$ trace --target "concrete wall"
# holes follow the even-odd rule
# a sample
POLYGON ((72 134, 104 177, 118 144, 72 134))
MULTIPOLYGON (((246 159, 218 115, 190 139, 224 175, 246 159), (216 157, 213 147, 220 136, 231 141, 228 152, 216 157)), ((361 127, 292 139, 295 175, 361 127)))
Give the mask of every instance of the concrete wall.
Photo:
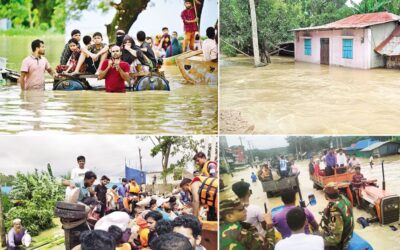
POLYGON ((384 57, 374 52, 374 48, 375 48, 384 40, 391 34, 396 27, 396 25, 394 22, 372 26, 369 28, 370 36, 370 40, 369 42, 371 46, 370 49, 370 54, 371 68, 381 67, 385 67, 384 57))
POLYGON ((322 38, 329 38, 329 64, 334 65, 355 68, 368 69, 371 65, 371 42, 368 29, 345 29, 347 30, 308 31, 310 32, 300 31, 296 32, 295 41, 295 60, 313 63, 320 63, 320 47, 321 49, 320 40, 322 38), (342 39, 353 39, 353 58, 351 59, 342 58, 342 39), (311 37, 311 46, 312 51, 310 56, 304 55, 304 39, 306 39, 311 37))

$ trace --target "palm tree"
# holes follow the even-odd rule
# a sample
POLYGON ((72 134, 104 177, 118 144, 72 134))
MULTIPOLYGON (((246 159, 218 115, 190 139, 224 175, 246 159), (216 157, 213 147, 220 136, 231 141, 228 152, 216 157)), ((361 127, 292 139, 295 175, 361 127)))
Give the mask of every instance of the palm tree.
POLYGON ((360 14, 367 13, 371 13, 385 11, 390 11, 392 3, 392 0, 379 0, 381 1, 373 0, 363 0, 359 3, 358 4, 351 0, 352 7, 355 12, 355 13, 360 14))

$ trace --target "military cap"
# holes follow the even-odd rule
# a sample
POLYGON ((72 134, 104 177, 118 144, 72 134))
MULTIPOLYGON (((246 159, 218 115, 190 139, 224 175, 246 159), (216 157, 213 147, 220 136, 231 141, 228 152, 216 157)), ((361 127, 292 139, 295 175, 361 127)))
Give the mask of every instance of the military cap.
POLYGON ((249 190, 250 184, 244 181, 240 181, 235 183, 232 185, 232 191, 240 198, 244 197, 248 192, 249 190))
POLYGON ((330 194, 338 193, 339 191, 337 186, 335 182, 328 182, 330 183, 326 184, 323 190, 325 193, 330 194))
POLYGON ((235 210, 241 207, 242 205, 239 199, 235 198, 237 199, 228 199, 220 201, 219 206, 219 210, 221 214, 226 212, 235 210))

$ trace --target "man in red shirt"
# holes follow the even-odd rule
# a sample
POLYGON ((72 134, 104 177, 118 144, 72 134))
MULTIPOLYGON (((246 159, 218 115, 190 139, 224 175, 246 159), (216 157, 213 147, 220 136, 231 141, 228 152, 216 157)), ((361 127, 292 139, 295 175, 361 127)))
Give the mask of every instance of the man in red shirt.
POLYGON ((125 92, 125 81, 129 81, 129 72, 130 68, 129 64, 121 60, 121 56, 122 54, 119 46, 115 45, 111 48, 112 60, 105 60, 101 66, 100 71, 98 78, 100 80, 105 79, 105 86, 106 92, 125 92))
POLYGON ((198 19, 195 10, 196 6, 193 6, 192 1, 194 0, 185 0, 185 7, 186 9, 182 11, 181 16, 182 19, 184 24, 184 28, 185 34, 183 44, 183 52, 185 52, 187 48, 188 44, 191 50, 194 50, 195 37, 195 33, 198 31, 198 24, 197 26, 198 19))

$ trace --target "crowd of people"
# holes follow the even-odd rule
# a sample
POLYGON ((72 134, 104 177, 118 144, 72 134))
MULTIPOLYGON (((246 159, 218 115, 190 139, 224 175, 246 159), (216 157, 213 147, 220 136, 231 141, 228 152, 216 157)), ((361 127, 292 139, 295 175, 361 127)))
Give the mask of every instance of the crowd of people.
POLYGON ((45 46, 43 41, 38 39, 31 43, 32 54, 23 60, 21 68, 20 86, 22 90, 30 90, 35 89, 44 90, 45 82, 45 70, 54 78, 68 75, 91 74, 97 75, 99 80, 105 79, 105 88, 107 92, 125 92, 125 81, 131 87, 143 73, 158 71, 163 63, 163 58, 174 56, 189 50, 203 50, 204 61, 217 61, 218 53, 216 38, 216 30, 213 26, 206 29, 207 38, 204 42, 200 39, 197 15, 193 1, 185 0, 185 8, 182 12, 181 16, 184 28, 184 39, 181 46, 178 39, 178 33, 174 30, 170 36, 168 27, 162 28, 162 35, 157 35, 153 38, 146 35, 145 31, 137 31, 136 40, 123 30, 117 30, 115 34, 115 43, 107 44, 103 42, 103 35, 99 32, 95 32, 92 36, 86 35, 82 38, 83 45, 81 45, 81 32, 76 29, 71 32, 71 37, 65 45, 60 59, 60 63, 54 71, 45 57, 45 46))

